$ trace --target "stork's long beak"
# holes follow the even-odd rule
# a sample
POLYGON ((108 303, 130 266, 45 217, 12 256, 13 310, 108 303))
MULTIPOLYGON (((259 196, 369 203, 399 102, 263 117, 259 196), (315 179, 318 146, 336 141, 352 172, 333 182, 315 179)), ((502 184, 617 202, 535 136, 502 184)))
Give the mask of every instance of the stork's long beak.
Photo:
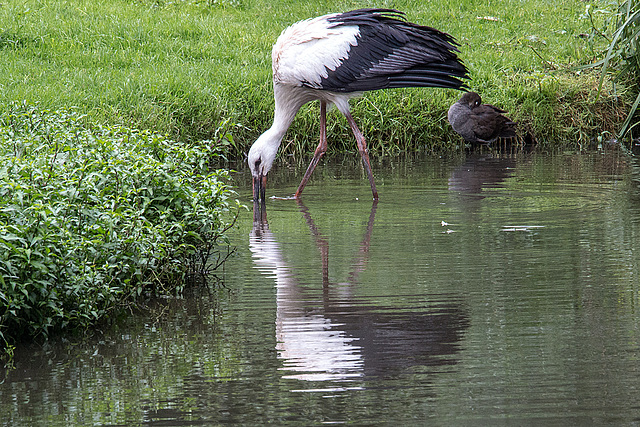
POLYGON ((264 202, 266 198, 266 176, 261 174, 257 177, 253 176, 253 200, 256 201, 260 201, 260 200, 264 202))

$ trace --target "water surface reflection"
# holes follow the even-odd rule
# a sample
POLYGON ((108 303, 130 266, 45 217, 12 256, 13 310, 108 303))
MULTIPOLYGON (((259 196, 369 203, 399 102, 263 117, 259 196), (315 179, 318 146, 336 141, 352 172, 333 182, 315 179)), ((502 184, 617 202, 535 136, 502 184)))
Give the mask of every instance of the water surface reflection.
MULTIPOLYGON (((371 194, 357 163, 322 163, 305 192, 305 204, 268 199, 264 208, 241 214, 230 238, 237 249, 224 268, 225 288, 194 289, 184 296, 154 302, 146 312, 125 316, 123 322, 88 339, 74 337, 16 349, 16 370, 7 371, 0 386, 0 425, 22 426, 41 425, 314 425, 325 423, 424 425, 635 425, 640 418, 638 399, 640 344, 640 168, 637 160, 612 153, 549 155, 537 154, 461 153, 450 158, 384 158, 374 164, 381 200, 377 205, 363 200, 371 194)), ((271 180, 273 194, 293 194, 303 172, 281 166, 271 180)), ((251 181, 240 192, 249 201, 251 181)))
POLYGON ((287 262, 284 252, 297 249, 282 246, 269 228, 266 209, 263 204, 254 203, 254 222, 249 241, 256 268, 274 279, 276 287, 276 328, 278 357, 283 360, 284 378, 314 381, 345 381, 360 377, 392 376, 416 366, 433 366, 455 364, 454 354, 468 321, 461 304, 447 304, 436 307, 412 306, 400 308, 382 305, 378 301, 356 296, 359 274, 366 268, 378 201, 373 201, 365 230, 354 259, 349 263, 351 270, 342 282, 332 282, 329 277, 329 242, 314 221, 311 211, 299 200, 298 207, 309 229, 310 234, 318 249, 321 260, 322 289, 309 288, 305 283, 312 282, 287 262))

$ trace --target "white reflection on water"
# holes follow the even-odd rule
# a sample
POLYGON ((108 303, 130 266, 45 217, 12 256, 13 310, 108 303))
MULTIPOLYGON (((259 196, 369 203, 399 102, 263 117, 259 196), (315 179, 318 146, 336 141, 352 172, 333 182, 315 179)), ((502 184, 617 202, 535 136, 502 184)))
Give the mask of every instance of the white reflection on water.
MULTIPOLYGON (((329 281, 329 242, 316 225, 309 211, 302 203, 298 202, 299 208, 319 251, 322 263, 322 284, 315 288, 309 285, 318 281, 302 277, 303 270, 297 270, 285 260, 283 248, 269 228, 265 206, 254 205, 254 222, 250 237, 250 246, 255 267, 265 275, 274 279, 276 288, 276 328, 278 357, 283 361, 284 378, 312 381, 348 381, 395 376, 419 366, 439 366, 456 364, 452 355, 458 351, 458 342, 467 326, 467 316, 459 303, 446 297, 435 306, 425 295, 401 295, 402 303, 387 305, 379 298, 357 297, 355 293, 356 286, 363 286, 359 279, 369 260, 370 244, 377 206, 377 202, 373 202, 366 227, 353 260, 348 262, 349 271, 344 282, 329 281)), ((326 390, 326 383, 322 385, 314 391, 326 390)), ((334 390, 344 390, 343 386, 337 386, 334 390)))
POLYGON ((301 293, 299 280, 285 261, 279 244, 269 228, 264 207, 254 207, 254 212, 258 213, 259 218, 255 218, 254 225, 250 235, 250 246, 256 267, 263 273, 273 277, 276 284, 276 328, 278 357, 284 360, 283 370, 296 372, 282 377, 309 381, 342 380, 362 376, 364 363, 360 347, 357 343, 357 338, 349 337, 341 328, 343 324, 335 322, 323 314, 310 313, 301 293))

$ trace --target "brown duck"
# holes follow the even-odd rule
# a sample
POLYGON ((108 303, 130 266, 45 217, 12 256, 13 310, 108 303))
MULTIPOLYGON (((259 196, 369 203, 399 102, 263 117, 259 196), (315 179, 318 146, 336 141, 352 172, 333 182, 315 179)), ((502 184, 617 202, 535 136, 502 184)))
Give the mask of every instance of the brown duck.
POLYGON ((466 92, 456 103, 452 105, 448 111, 448 119, 453 129, 467 141, 471 143, 489 143, 499 138, 513 138, 517 136, 515 129, 516 123, 502 114, 507 112, 492 105, 482 103, 480 95, 474 92, 466 92))

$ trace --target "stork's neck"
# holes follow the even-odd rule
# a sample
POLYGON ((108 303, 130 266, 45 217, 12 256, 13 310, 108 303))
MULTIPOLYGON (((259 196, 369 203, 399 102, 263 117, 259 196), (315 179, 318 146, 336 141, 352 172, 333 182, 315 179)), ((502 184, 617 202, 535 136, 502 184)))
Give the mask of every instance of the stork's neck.
POLYGON ((285 134, 292 122, 297 112, 302 105, 310 100, 308 92, 302 88, 278 83, 274 83, 274 90, 275 105, 273 125, 261 135, 252 146, 250 150, 248 159, 250 163, 260 159, 262 163, 262 171, 265 175, 271 168, 272 163, 276 156, 277 151, 285 134))
POLYGON ((267 131, 273 139, 277 139, 279 143, 290 126, 297 112, 308 100, 304 90, 302 88, 276 83, 274 85, 274 96, 275 102, 274 119, 271 128, 267 131))

